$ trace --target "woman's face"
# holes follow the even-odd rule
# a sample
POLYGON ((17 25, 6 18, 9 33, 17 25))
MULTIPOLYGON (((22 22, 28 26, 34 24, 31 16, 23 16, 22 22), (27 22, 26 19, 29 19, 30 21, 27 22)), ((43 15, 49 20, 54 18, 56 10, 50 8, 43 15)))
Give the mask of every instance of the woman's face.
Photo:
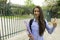
POLYGON ((38 8, 35 8, 34 10, 34 14, 35 18, 38 18, 40 14, 40 12, 38 8))

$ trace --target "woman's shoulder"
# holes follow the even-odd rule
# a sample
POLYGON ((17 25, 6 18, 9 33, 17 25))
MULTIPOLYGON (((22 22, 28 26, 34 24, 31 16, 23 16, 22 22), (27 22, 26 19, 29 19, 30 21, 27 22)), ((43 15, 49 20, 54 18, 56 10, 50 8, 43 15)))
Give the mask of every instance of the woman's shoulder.
POLYGON ((46 23, 47 21, 47 19, 43 19, 45 20, 46 23))
POLYGON ((47 19, 44 19, 46 24, 48 24, 48 23, 47 19))

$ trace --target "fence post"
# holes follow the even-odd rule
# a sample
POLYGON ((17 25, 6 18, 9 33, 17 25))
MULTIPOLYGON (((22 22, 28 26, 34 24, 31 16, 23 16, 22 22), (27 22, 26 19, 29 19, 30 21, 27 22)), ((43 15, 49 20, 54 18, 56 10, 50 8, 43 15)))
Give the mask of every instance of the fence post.
POLYGON ((1 26, 0 28, 0 40, 1 40, 1 26))

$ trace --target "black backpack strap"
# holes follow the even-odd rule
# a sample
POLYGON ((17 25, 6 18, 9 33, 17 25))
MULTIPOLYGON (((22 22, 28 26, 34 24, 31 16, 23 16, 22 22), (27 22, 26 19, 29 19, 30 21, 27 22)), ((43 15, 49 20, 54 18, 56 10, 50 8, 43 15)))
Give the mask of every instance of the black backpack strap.
POLYGON ((31 19, 29 23, 29 26, 32 33, 31 24, 32 26, 33 19, 31 19))
POLYGON ((46 29, 46 19, 44 20, 45 26, 46 29))

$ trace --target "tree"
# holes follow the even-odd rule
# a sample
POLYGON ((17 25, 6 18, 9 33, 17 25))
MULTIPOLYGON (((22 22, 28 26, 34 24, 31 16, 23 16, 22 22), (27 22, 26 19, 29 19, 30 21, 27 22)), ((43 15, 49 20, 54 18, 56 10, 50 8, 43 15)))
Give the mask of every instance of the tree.
POLYGON ((6 9, 5 13, 6 11, 5 16, 11 16, 12 15, 10 3, 8 3, 7 5, 6 3, 5 11, 6 9))
POLYGON ((58 9, 57 4, 57 0, 45 0, 45 1, 47 5, 47 10, 49 10, 51 14, 51 15, 56 17, 57 15, 58 9))
POLYGON ((2 15, 5 15, 5 11, 6 5, 7 0, 0 0, 0 12, 2 11, 2 14, 0 13, 2 15))
POLYGON ((60 0, 57 0, 57 2, 58 14, 60 17, 60 0))
POLYGON ((58 6, 60 6, 60 0, 58 0, 57 3, 58 6))
POLYGON ((52 7, 52 6, 56 5, 56 0, 45 0, 46 4, 47 4, 47 8, 50 10, 52 7))
POLYGON ((29 13, 27 14, 32 13, 32 9, 33 9, 35 5, 32 3, 32 0, 27 0, 25 1, 25 5, 27 8, 27 13, 29 13))

